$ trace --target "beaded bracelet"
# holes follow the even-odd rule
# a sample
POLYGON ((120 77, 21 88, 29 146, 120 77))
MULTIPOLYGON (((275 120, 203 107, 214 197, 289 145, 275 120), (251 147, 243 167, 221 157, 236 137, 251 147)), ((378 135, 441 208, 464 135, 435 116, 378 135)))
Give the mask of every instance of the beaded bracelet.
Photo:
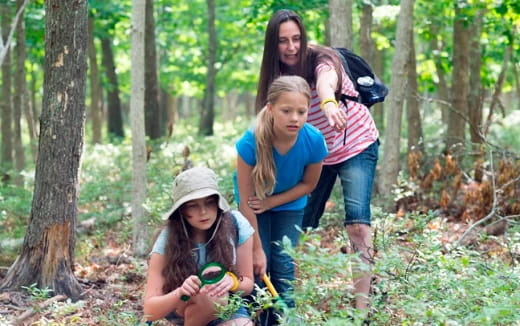
POLYGON ((230 272, 225 273, 231 277, 233 281, 233 285, 231 289, 230 290, 231 292, 235 292, 238 289, 239 285, 239 281, 237 277, 234 273, 230 272))
POLYGON ((338 107, 338 102, 333 98, 328 98, 321 101, 320 105, 320 109, 324 110, 323 109, 325 104, 329 103, 330 102, 334 103, 336 108, 338 107))

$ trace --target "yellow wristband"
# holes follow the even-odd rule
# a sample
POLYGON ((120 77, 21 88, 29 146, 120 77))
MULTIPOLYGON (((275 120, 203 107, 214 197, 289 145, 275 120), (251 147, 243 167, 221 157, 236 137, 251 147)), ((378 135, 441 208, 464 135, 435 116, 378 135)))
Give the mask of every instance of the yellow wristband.
POLYGON ((233 285, 231 289, 230 290, 231 292, 235 292, 238 289, 239 285, 239 281, 237 277, 234 273, 230 272, 225 273, 231 277, 233 281, 233 285))
POLYGON ((329 103, 330 102, 334 103, 336 108, 338 107, 338 102, 333 98, 329 98, 322 100, 320 104, 320 109, 324 110, 323 109, 325 104, 329 103))

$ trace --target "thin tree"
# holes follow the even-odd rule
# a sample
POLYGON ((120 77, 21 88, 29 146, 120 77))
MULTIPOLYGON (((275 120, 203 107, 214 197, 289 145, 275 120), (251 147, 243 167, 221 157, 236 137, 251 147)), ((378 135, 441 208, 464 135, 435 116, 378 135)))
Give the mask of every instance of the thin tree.
POLYGON ((469 82, 469 42, 470 36, 467 18, 464 14, 463 3, 455 2, 455 15, 453 37, 453 61, 452 84, 451 92, 452 96, 452 106, 448 113, 448 126, 446 134, 445 144, 448 151, 454 144, 463 144, 465 140, 465 130, 467 118, 467 114, 469 82))
POLYGON ((85 101, 87 30, 87 0, 71 1, 45 0, 45 53, 43 102, 40 123, 39 155, 36 166, 35 182, 30 221, 25 237, 21 253, 10 268, 0 287, 2 289, 17 289, 22 286, 36 284, 38 288, 50 288, 57 294, 63 294, 75 300, 79 299, 82 289, 73 272, 73 265, 77 208, 79 167, 82 153, 85 116, 85 101))
POLYGON ((418 95, 417 70, 415 48, 415 39, 413 31, 410 35, 410 45, 409 60, 407 72, 407 79, 408 85, 407 89, 406 110, 407 121, 408 121, 407 127, 408 141, 407 146, 409 155, 413 151, 421 149, 423 136, 421 119, 420 106, 418 95))
POLYGON ((204 99, 199 126, 199 135, 213 135, 213 127, 215 112, 214 114, 215 98, 215 92, 216 88, 215 81, 217 72, 215 67, 217 47, 217 38, 215 24, 215 0, 207 0, 208 18, 208 34, 209 38, 207 66, 206 83, 206 87, 204 93, 204 99))
POLYGON ((102 95, 97 58, 97 54, 95 45, 94 26, 94 17, 89 13, 88 24, 88 31, 89 35, 88 42, 89 75, 90 87, 90 97, 91 101, 90 106, 90 116, 92 124, 92 143, 97 144, 101 143, 102 139, 102 95))
POLYGON ((103 55, 102 58, 102 63, 107 80, 107 102, 108 124, 108 131, 109 137, 113 137, 124 138, 123 120, 122 117, 121 102, 119 96, 119 88, 114 59, 114 55, 112 49, 112 41, 108 36, 104 36, 101 40, 102 51, 103 55))
POLYGON ((5 3, 0 4, 2 36, 1 34, 2 44, 6 44, 2 50, 1 73, 2 71, 1 83, 1 97, 0 101, 1 109, 1 152, 0 163, 8 170, 13 167, 13 154, 14 150, 13 133, 13 112, 12 108, 11 77, 11 62, 10 33, 11 8, 9 3, 5 2, 5 3))
POLYGON ((159 87, 157 65, 157 61, 155 35, 155 30, 154 9, 153 0, 146 0, 145 19, 145 45, 144 49, 145 53, 146 63, 144 67, 145 81, 145 92, 144 96, 145 110, 145 134, 152 139, 158 139, 163 135, 161 122, 165 120, 161 118, 161 109, 159 103, 159 87))
POLYGON ((146 186, 147 181, 146 174, 146 156, 145 139, 144 112, 145 74, 144 70, 145 62, 144 54, 145 36, 145 0, 132 0, 131 58, 131 85, 130 114, 132 138, 132 217, 134 222, 133 229, 133 251, 136 256, 144 256, 147 252, 147 238, 148 234, 146 216, 146 212, 144 208, 144 203, 147 191, 146 186))
POLYGON ((337 47, 344 47, 352 49, 353 40, 352 17, 352 0, 329 0, 329 10, 330 14, 329 25, 329 34, 330 46, 337 47))
POLYGON ((396 40, 396 49, 392 63, 392 74, 388 105, 389 109, 386 113, 386 117, 387 125, 385 131, 385 137, 383 147, 383 160, 380 165, 381 169, 379 177, 379 192, 385 194, 390 193, 392 186, 396 183, 398 174, 400 169, 400 138, 403 103, 406 93, 407 78, 406 74, 410 48, 409 40, 413 29, 413 12, 414 0, 403 0, 400 5, 400 11, 397 25, 396 40))

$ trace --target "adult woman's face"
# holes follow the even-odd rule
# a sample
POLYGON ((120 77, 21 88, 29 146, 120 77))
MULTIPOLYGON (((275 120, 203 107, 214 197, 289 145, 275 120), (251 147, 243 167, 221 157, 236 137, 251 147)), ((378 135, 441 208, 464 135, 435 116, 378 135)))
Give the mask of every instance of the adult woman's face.
POLYGON ((280 24, 279 32, 279 39, 278 48, 280 60, 285 64, 289 66, 293 66, 297 64, 300 53, 301 35, 300 29, 294 21, 290 20, 280 24))

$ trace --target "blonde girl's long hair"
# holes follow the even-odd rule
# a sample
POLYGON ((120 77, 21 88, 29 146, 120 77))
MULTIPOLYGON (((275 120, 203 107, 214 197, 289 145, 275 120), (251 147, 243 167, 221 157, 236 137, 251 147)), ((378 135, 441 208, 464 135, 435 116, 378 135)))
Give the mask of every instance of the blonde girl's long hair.
MULTIPOLYGON (((257 123, 255 128, 256 146, 256 155, 257 161, 252 172, 252 177, 256 195, 259 199, 263 199, 273 193, 276 182, 276 168, 273 156, 274 130, 274 123, 273 116, 265 105, 257 115, 257 123)), ((312 93, 306 80, 298 76, 294 75, 292 76, 282 76, 275 79, 269 88, 267 96, 267 104, 275 105, 281 95, 286 92, 298 92, 306 97, 309 104, 312 93)))

